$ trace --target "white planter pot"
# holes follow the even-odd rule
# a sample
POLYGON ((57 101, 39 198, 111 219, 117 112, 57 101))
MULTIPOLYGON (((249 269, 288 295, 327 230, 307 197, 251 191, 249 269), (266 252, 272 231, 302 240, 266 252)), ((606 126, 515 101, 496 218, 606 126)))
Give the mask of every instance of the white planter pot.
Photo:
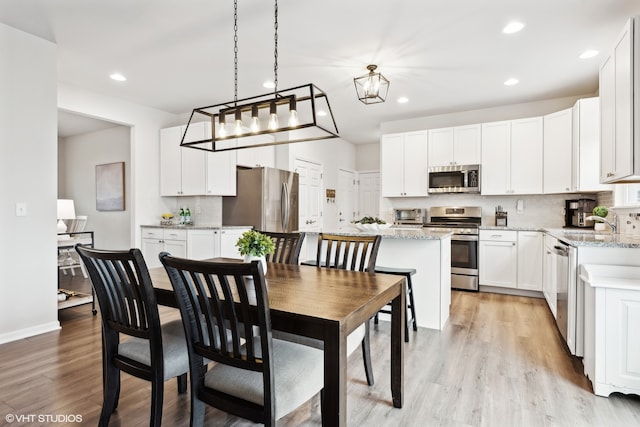
POLYGON ((606 229, 606 224, 602 222, 596 222, 594 225, 594 230, 597 231, 605 231, 606 229))
POLYGON ((244 255, 244 261, 246 262, 250 262, 254 260, 258 260, 261 261, 263 271, 266 276, 267 268, 267 264, 265 256, 244 255))

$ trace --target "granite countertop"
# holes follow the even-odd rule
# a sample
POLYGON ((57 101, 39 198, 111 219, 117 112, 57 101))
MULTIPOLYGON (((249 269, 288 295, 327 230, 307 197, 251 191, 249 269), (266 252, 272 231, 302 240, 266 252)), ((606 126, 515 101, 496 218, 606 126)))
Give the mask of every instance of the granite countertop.
POLYGON ((620 234, 613 234, 608 230, 604 232, 597 232, 593 230, 577 229, 544 229, 544 231, 563 242, 572 246, 581 247, 596 247, 619 248, 640 248, 640 236, 620 234))
POLYGON ((500 230, 523 231, 534 231, 545 232, 567 244, 577 247, 592 247, 625 248, 640 248, 640 236, 617 234, 613 235, 608 229, 602 232, 591 229, 579 228, 543 228, 532 226, 508 226, 504 227, 496 226, 481 226, 479 230, 500 230))
POLYGON ((208 224, 204 223, 202 224, 186 225, 174 224, 170 225, 152 224, 145 224, 140 227, 152 228, 173 229, 191 229, 195 230, 218 229, 229 229, 248 228, 252 228, 252 226, 234 226, 220 225, 208 224))
MULTIPOLYGON (((402 227, 397 228, 391 227, 378 233, 362 232, 354 228, 345 229, 336 231, 332 230, 324 230, 324 232, 339 235, 365 235, 380 234, 383 239, 425 240, 441 240, 451 236, 452 232, 440 232, 430 231, 427 229, 411 227, 406 228, 402 227)), ((306 234, 317 234, 320 232, 307 231, 306 234)))

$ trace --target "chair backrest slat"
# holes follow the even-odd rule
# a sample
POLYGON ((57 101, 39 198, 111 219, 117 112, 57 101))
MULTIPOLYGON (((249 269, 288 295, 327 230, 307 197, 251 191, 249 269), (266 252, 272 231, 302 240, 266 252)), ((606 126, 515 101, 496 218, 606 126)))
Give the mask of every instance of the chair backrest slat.
POLYGON ((76 245, 76 250, 81 257, 89 273, 104 322, 116 331, 142 338, 149 338, 151 329, 155 327, 159 330, 160 324, 155 295, 146 264, 141 253, 137 248, 126 251, 108 251, 76 245))
POLYGON ((374 273, 377 256, 381 240, 381 236, 377 235, 338 235, 334 234, 320 233, 318 237, 318 243, 316 261, 316 265, 320 267, 344 269, 374 273))
POLYGON ((304 232, 289 233, 260 231, 260 233, 267 235, 273 240, 275 246, 275 250, 273 254, 270 254, 265 257, 268 262, 298 265, 300 252, 305 235, 304 232))

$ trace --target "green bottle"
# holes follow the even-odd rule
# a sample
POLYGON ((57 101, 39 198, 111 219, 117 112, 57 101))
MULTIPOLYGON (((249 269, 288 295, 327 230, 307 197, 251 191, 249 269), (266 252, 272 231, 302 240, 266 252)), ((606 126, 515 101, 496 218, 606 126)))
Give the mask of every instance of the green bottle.
POLYGON ((179 214, 179 222, 180 224, 184 224, 185 222, 185 213, 183 208, 181 206, 179 214))
POLYGON ((185 213, 185 223, 187 224, 191 224, 191 214, 189 209, 187 206, 185 213))

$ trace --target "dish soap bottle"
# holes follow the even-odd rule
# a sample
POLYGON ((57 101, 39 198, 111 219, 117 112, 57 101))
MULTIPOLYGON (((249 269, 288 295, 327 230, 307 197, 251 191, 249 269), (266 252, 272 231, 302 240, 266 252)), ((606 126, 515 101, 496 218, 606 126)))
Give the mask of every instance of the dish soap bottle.
POLYGON ((185 222, 185 213, 183 208, 181 206, 179 213, 179 224, 183 225, 185 222))

